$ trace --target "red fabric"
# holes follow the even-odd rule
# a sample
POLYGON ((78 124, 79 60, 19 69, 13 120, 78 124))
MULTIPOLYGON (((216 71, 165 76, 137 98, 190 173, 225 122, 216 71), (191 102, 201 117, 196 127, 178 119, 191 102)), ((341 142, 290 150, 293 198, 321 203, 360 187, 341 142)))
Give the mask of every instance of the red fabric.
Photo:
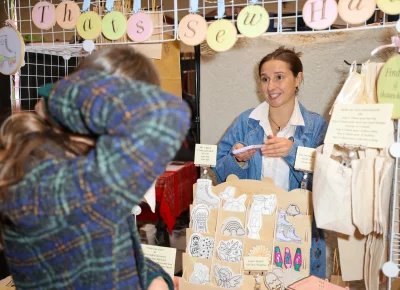
MULTIPOLYGON (((178 218, 181 214, 181 213, 189 209, 189 207, 193 200, 193 186, 196 182, 198 177, 196 168, 193 162, 189 162, 180 169, 176 171, 166 171, 157 179, 156 186, 156 199, 157 205, 156 212, 157 216, 162 218, 164 222, 167 226, 170 233, 175 225, 177 216, 178 218)), ((137 217, 138 220, 148 220, 152 218, 144 212, 137 217)))

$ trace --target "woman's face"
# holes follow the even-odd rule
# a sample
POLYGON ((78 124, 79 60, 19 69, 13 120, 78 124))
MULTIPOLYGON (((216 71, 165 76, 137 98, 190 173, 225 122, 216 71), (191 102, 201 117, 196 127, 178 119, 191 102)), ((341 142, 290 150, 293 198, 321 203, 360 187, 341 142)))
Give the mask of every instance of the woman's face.
POLYGON ((290 103, 294 100, 296 92, 296 87, 298 87, 302 80, 302 73, 300 72, 297 77, 294 76, 289 66, 286 62, 278 60, 271 60, 264 63, 261 68, 260 79, 260 85, 265 99, 271 107, 277 108, 289 103, 290 103))

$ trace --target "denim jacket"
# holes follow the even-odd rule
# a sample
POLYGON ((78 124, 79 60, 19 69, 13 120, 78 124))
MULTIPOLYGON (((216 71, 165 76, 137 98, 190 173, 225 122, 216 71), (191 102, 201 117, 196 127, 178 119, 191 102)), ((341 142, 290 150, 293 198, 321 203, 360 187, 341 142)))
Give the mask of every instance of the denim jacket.
MULTIPOLYGON (((241 179, 249 179, 260 180, 262 167, 262 158, 261 151, 258 149, 251 159, 247 161, 241 166, 236 160, 232 153, 234 147, 237 143, 241 143, 245 145, 255 145, 264 143, 264 131, 258 121, 248 117, 254 109, 249 109, 241 114, 234 123, 228 130, 218 145, 217 160, 217 164, 214 170, 218 183, 225 182, 226 178, 231 174, 235 174, 241 179)), ((297 126, 294 137, 294 143, 292 148, 288 155, 283 158, 288 164, 290 168, 289 181, 290 190, 299 188, 304 173, 294 169, 296 153, 299 146, 315 148, 322 144, 324 139, 327 128, 327 123, 325 119, 316 113, 306 110, 303 105, 299 103, 301 112, 306 126, 297 126)), ((312 185, 311 178, 308 179, 308 187, 312 185)))

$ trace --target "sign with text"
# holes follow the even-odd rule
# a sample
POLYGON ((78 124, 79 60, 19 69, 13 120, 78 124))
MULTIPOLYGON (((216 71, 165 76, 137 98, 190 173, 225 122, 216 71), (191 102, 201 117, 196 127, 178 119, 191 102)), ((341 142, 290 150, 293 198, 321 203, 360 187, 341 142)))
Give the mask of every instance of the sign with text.
POLYGON ((393 119, 400 119, 400 55, 396 55, 388 60, 383 67, 380 73, 377 84, 377 94, 379 103, 384 104, 393 104, 394 106, 392 116, 393 119))
POLYGON ((269 264, 270 259, 266 257, 246 256, 244 256, 244 269, 247 271, 264 271, 268 270, 269 264))
POLYGON ((316 153, 316 149, 313 148, 298 146, 295 163, 294 169, 307 172, 313 172, 314 170, 315 159, 316 153))
POLYGON ((159 264, 172 278, 173 280, 174 276, 175 269, 176 249, 174 248, 162 247, 158 246, 148 245, 142 244, 143 254, 144 252, 145 258, 146 257, 154 262, 159 264))
POLYGON ((195 159, 194 161, 195 165, 200 166, 205 165, 203 166, 208 166, 212 167, 216 166, 217 146, 217 145, 196 144, 195 151, 195 159))
POLYGON ((348 105, 338 104, 335 105, 324 143, 337 144, 341 144, 370 147, 375 148, 384 148, 387 144, 387 140, 389 132, 389 128, 388 124, 391 120, 393 106, 392 104, 356 105, 348 105))

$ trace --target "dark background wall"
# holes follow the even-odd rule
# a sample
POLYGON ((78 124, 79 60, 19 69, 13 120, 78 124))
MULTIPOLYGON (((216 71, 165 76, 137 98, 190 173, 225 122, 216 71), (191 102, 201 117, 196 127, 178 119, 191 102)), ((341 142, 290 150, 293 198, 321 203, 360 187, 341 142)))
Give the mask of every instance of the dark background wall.
MULTIPOLYGON (((2 123, 5 118, 11 114, 11 110, 10 91, 10 77, 4 75, 0 73, 0 123, 2 123)), ((4 22, 7 18, 7 16, 4 10, 5 9, 0 9, 0 27, 2 27, 4 23, 4 22)))

